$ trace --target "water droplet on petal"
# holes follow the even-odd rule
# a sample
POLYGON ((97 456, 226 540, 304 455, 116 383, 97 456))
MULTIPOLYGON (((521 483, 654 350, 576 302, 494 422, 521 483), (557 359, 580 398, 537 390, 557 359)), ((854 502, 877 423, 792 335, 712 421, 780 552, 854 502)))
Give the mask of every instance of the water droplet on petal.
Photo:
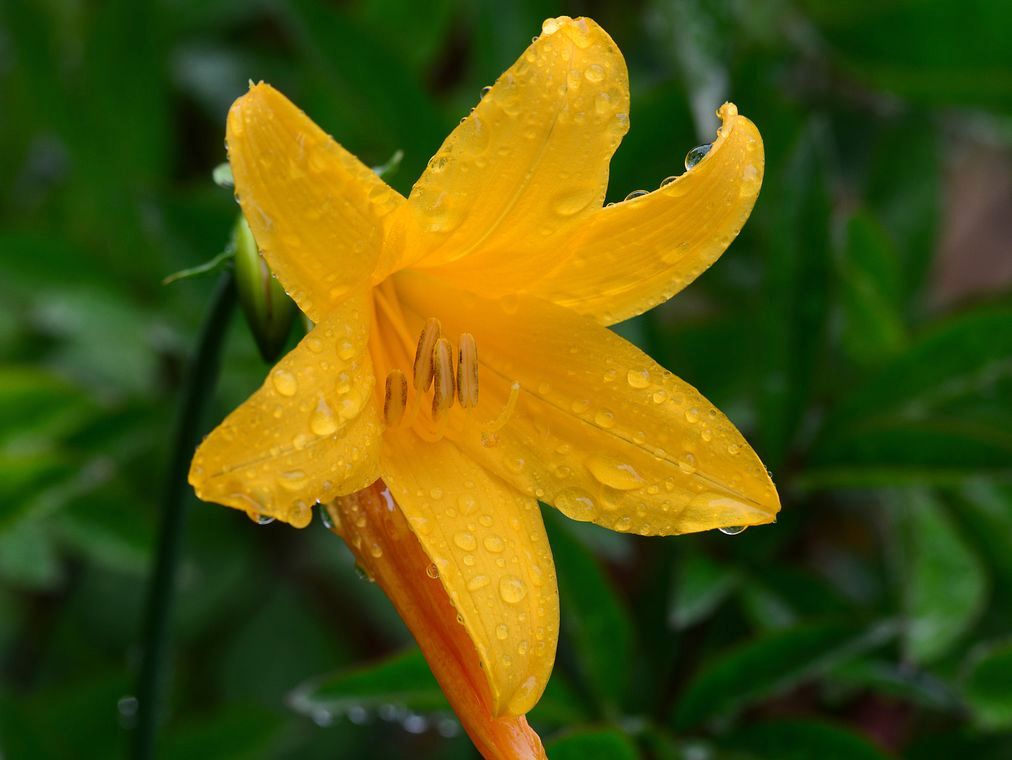
POLYGON ((275 517, 262 514, 253 510, 248 510, 247 513, 248 518, 259 525, 266 525, 274 522, 275 517))
POLYGON ((467 551, 473 551, 477 545, 477 541, 475 537, 471 532, 462 531, 455 534, 454 541, 458 548, 467 551))
POLYGON ((288 397, 294 396, 298 388, 298 384, 295 376, 290 372, 283 369, 277 368, 271 374, 272 383, 275 389, 280 395, 288 397))
POLYGON ((641 190, 635 190, 631 192, 625 197, 624 201, 629 201, 648 195, 649 193, 648 191, 640 189, 641 190))
POLYGON ((322 396, 318 400, 317 405, 310 418, 310 429, 312 433, 318 436, 329 436, 336 432, 338 426, 334 414, 322 396))
POLYGON ((504 550, 505 546, 503 539, 496 535, 488 535, 483 540, 483 544, 486 550, 492 553, 500 553, 504 550))
POLYGON ((600 410, 594 415, 594 420, 596 424, 605 429, 609 429, 613 427, 615 423, 614 414, 608 410, 600 410))
POLYGON ((598 64, 590 64, 584 72, 584 76, 590 83, 598 83, 604 80, 605 74, 603 67, 598 64))
POLYGON ((426 568, 426 574, 429 578, 434 579, 439 579, 439 572, 438 568, 435 563, 430 563, 426 568))
POLYGON ((698 164, 708 153, 713 145, 708 143, 692 148, 687 152, 684 163, 686 170, 690 170, 698 164))
POLYGON ((356 353, 354 345, 349 341, 342 341, 338 347, 338 356, 344 361, 348 361, 354 357, 356 353))
POLYGON ((720 532, 726 535, 737 535, 745 531, 747 526, 730 526, 718 528, 720 532))
POLYGON ((492 90, 492 86, 486 86, 481 88, 480 93, 480 97, 483 98, 492 90))
POLYGON ((650 384, 650 375, 649 371, 645 369, 641 370, 634 370, 630 369, 627 374, 627 382, 631 387, 639 389, 647 388, 650 384))
POLYGON ((509 631, 507 625, 503 624, 499 624, 496 628, 496 636, 500 641, 505 640, 508 636, 509 631))
POLYGON ((477 591, 489 585, 490 581, 489 577, 486 575, 475 575, 467 584, 467 589, 471 591, 477 591))
POLYGON ((586 460, 586 466, 593 476, 602 484, 618 490, 631 490, 639 488, 644 484, 644 480, 630 464, 599 455, 593 455, 586 460))
POLYGON ((507 575, 500 578, 499 587, 500 596, 504 602, 511 604, 516 604, 523 600, 527 593, 527 587, 524 581, 518 577, 513 575, 507 575))
POLYGON ((280 473, 277 478, 278 484, 286 490, 294 492, 298 491, 305 486, 308 479, 306 473, 300 470, 293 470, 280 473))

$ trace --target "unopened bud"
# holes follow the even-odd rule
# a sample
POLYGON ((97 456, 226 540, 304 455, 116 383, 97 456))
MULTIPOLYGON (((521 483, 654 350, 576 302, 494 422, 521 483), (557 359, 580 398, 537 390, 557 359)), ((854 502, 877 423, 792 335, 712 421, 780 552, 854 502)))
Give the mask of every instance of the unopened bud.
POLYGON ((285 347, 297 309, 295 304, 272 274, 258 249, 252 233, 244 217, 240 215, 233 232, 233 239, 235 251, 235 277, 239 301, 249 327, 262 357, 268 363, 274 362, 285 347))

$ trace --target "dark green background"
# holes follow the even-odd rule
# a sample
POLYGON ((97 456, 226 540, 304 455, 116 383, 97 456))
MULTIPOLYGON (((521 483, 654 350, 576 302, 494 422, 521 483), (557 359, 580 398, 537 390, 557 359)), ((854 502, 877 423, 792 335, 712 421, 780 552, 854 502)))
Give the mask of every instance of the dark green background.
MULTIPOLYGON (((273 82, 364 161, 377 165, 402 148, 405 162, 391 181, 404 192, 450 129, 553 14, 592 15, 611 33, 629 60, 633 125, 613 164, 611 201, 679 172, 685 150, 712 137, 711 111, 726 97, 757 123, 766 142, 767 174, 756 210, 738 241, 710 272, 671 302, 619 329, 726 411, 771 468, 784 502, 778 524, 740 534, 644 540, 571 523, 546 510, 563 593, 563 631, 553 683, 532 718, 556 758, 931 758, 1012 756, 1012 202, 1012 5, 1003 2, 659 0, 624 3, 180 0, 1 0, 0 25, 0 753, 5 758, 116 757, 126 750, 140 646, 138 630, 176 395, 214 277, 161 286, 163 276, 211 258, 224 246, 237 209, 209 175, 223 154, 224 113, 250 79, 273 82)), ((317 522, 304 531, 255 524, 232 510, 192 503, 181 564, 170 704, 159 747, 165 758, 473 757, 472 751, 379 590, 357 576, 347 550, 317 522)), ((257 386, 266 370, 243 323, 235 321, 210 425, 257 386)))

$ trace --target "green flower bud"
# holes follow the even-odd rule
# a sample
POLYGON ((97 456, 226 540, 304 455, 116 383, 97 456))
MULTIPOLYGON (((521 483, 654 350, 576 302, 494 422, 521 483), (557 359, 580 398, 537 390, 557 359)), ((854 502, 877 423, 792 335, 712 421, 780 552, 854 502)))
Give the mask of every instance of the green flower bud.
POLYGON ((233 240, 235 252, 235 278, 240 305, 261 355, 266 362, 273 363, 278 357, 286 344, 297 310, 295 304, 272 275, 270 269, 260 254, 251 230, 241 213, 233 231, 233 240))

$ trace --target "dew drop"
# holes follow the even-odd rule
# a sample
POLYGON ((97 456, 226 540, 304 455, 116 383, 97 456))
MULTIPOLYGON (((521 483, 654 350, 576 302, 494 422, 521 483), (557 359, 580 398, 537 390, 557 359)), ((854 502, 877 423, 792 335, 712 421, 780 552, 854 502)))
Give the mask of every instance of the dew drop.
POLYGON ((306 473, 300 470, 293 470, 283 472, 277 476, 277 483, 286 490, 294 492, 298 491, 305 486, 308 479, 306 473))
POLYGON ((271 375, 272 384, 277 392, 282 396, 291 397, 297 392, 298 386, 297 380, 293 374, 283 369, 278 368, 273 371, 271 375))
POLYGON ((596 480, 606 486, 619 490, 633 490, 639 488, 644 484, 644 480, 630 464, 599 455, 593 455, 586 460, 586 466, 596 480))
POLYGON ((648 195, 649 193, 648 191, 640 189, 641 190, 635 190, 629 193, 624 199, 625 201, 629 201, 648 195))
POLYGON ((439 579, 439 572, 438 568, 435 563, 430 563, 426 568, 426 575, 431 579, 439 579))
POLYGON ((499 624, 496 628, 496 635, 497 639, 501 641, 507 638, 509 633, 507 625, 503 624, 499 624))
POLYGON ((492 553, 500 553, 504 550, 505 546, 503 539, 496 535, 488 535, 483 540, 483 545, 486 550, 492 553))
POLYGON ((608 410, 600 410, 595 413, 594 420, 596 424, 602 428, 607 429, 614 427, 615 421, 614 414, 608 410))
POLYGON ((728 526, 719 528, 720 532, 726 535, 736 535, 740 534, 745 531, 747 526, 728 526))
POLYGON ((471 591, 476 591, 482 589, 490 584, 490 578, 486 575, 475 575, 467 584, 467 589, 471 591))
POLYGON ((310 418, 310 429, 313 434, 319 436, 329 436, 336 432, 338 426, 336 420, 332 411, 322 396, 321 396, 315 409, 310 418))
POLYGON ((338 347, 338 354, 339 358, 347 362, 355 356, 355 346, 349 341, 342 341, 338 347))
POLYGON ((593 519, 597 512, 597 507, 592 497, 584 491, 577 488, 567 488, 559 492, 554 499, 554 505, 571 519, 586 521, 593 519))
POLYGON ((483 98, 491 92, 493 86, 486 86, 481 88, 480 93, 480 98, 483 98))
POLYGON ((663 179, 660 183, 659 187, 663 188, 664 187, 670 184, 679 178, 676 176, 668 176, 663 179))
POLYGON ((728 445, 727 450, 730 455, 734 455, 738 454, 740 450, 740 446, 736 443, 732 443, 728 445))
POLYGON ((687 152, 684 163, 686 170, 690 170, 697 165, 708 153, 713 145, 708 143, 692 148, 687 152))
POLYGON ((455 534, 454 538, 454 542, 458 548, 467 551, 472 551, 476 548, 477 544, 476 538, 471 532, 462 531, 455 534))
POLYGON ((690 475, 696 473, 695 458, 691 453, 686 453, 683 459, 678 462, 678 466, 683 473, 690 475))
POLYGON ((650 374, 648 370, 634 370, 630 369, 627 374, 627 381, 630 386, 634 388, 641 389, 648 387, 650 384, 650 374))
POLYGON ((327 530, 333 530, 340 527, 336 522, 332 513, 326 505, 322 504, 318 504, 318 510, 321 522, 327 530))
POLYGON ((470 515, 477 509, 477 501, 471 494, 462 494, 458 499, 458 505, 463 515, 470 515))
POLYGON ((274 522, 275 518, 249 509, 246 513, 250 520, 259 525, 266 525, 274 522))
POLYGON ((568 191, 557 196, 553 202, 553 207, 556 213, 562 216, 571 216, 585 209, 597 196, 598 191, 596 187, 592 187, 570 192, 568 191))
POLYGON ((693 407, 685 411, 685 417, 686 421, 692 424, 696 423, 699 418, 699 410, 693 407))
POLYGON ((603 67, 598 64, 590 64, 584 72, 584 76, 590 83, 598 83, 604 80, 605 74, 603 67))
POLYGON ((511 604, 516 604, 523 600, 527 593, 527 587, 524 581, 518 577, 513 575, 505 575, 500 579, 499 586, 499 590, 500 596, 504 602, 511 604))
POLYGON ((631 528, 632 522, 631 518, 627 516, 623 516, 616 521, 614 525, 615 530, 624 532, 629 530, 631 528))

